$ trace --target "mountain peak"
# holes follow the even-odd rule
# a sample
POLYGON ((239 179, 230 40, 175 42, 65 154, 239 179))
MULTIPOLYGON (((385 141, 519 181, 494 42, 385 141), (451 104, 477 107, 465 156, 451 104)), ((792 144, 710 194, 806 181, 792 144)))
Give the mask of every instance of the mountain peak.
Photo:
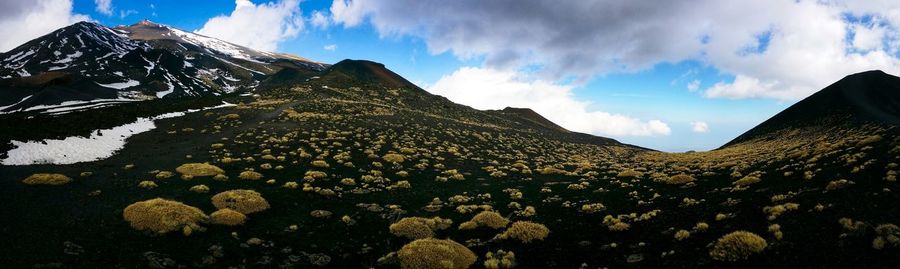
POLYGON ((333 65, 326 70, 326 76, 338 76, 342 78, 347 78, 356 80, 363 83, 371 83, 391 87, 404 88, 419 89, 419 87, 397 74, 386 68, 384 64, 366 60, 359 60, 345 59, 333 65))
POLYGON ((900 78, 886 73, 880 70, 871 70, 849 75, 791 106, 726 144, 726 146, 757 138, 764 137, 780 130, 813 126, 820 127, 827 127, 838 124, 851 125, 858 125, 867 123, 890 124, 900 124, 900 78))

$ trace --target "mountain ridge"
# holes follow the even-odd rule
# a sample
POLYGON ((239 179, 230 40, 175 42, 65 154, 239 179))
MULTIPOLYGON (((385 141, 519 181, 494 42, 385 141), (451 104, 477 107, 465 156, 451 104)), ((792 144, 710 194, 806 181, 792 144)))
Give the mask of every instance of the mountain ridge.
POLYGON ((886 73, 880 70, 872 70, 848 75, 778 113, 725 144, 721 148, 756 139, 762 139, 780 130, 791 128, 818 127, 837 125, 859 125, 869 123, 885 125, 893 125, 900 124, 900 78, 886 73))

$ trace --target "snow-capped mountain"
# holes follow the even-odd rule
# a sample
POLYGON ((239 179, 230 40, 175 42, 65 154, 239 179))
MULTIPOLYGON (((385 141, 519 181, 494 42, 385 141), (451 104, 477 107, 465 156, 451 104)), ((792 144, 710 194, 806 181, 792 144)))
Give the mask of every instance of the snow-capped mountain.
POLYGON ((0 113, 27 112, 63 113, 69 111, 149 99, 188 96, 220 95, 242 90, 252 90, 268 77, 286 69, 298 70, 304 72, 318 72, 325 69, 328 65, 285 54, 258 51, 213 38, 146 21, 134 25, 111 28, 92 22, 80 22, 57 30, 0 55, 0 113))

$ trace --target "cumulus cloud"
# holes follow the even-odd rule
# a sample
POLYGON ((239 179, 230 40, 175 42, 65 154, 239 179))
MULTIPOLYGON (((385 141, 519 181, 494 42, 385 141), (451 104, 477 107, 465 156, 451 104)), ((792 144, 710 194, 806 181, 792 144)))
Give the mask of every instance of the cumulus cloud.
POLYGON ((768 98, 782 100, 797 100, 848 74, 873 69, 881 69, 891 73, 900 73, 900 31, 900 1, 742 0, 738 1, 699 0, 688 3, 681 1, 631 1, 619 0, 573 1, 460 0, 456 1, 424 0, 334 0, 330 9, 333 22, 350 28, 368 21, 382 36, 409 35, 422 38, 432 53, 450 52, 460 58, 484 58, 485 67, 506 70, 539 66, 542 77, 551 81, 573 77, 584 79, 612 72, 631 72, 650 68, 659 63, 693 60, 708 64, 736 78, 720 81, 704 91, 706 97, 741 98, 768 98))
POLYGON ((0 51, 8 51, 28 41, 46 34, 57 29, 79 21, 91 20, 88 16, 80 14, 74 14, 72 11, 72 0, 37 0, 35 1, 0 1, 0 37, 0 51))
POLYGON ((709 131, 709 128, 707 123, 702 121, 694 121, 696 122, 691 122, 692 130, 693 132, 698 133, 705 133, 709 131))
POLYGON ((99 13, 109 16, 113 15, 113 11, 112 0, 94 0, 96 6, 95 10, 99 13))
POLYGON ((314 26, 321 29, 327 28, 330 24, 330 20, 329 16, 320 11, 314 11, 310 17, 309 19, 313 26, 314 26))
POLYGON ((690 92, 694 92, 698 90, 700 86, 701 81, 695 79, 687 84, 687 88, 690 92))
POLYGON ((475 67, 463 67, 451 74, 444 76, 432 85, 428 86, 427 91, 446 97, 455 102, 465 104, 478 109, 501 109, 508 106, 515 107, 530 108, 550 120, 569 130, 607 136, 645 136, 668 135, 672 132, 667 124, 659 120, 642 120, 623 115, 588 110, 590 103, 576 100, 572 92, 573 86, 556 84, 542 80, 532 80, 520 77, 514 72, 475 67))
POLYGON ((230 15, 219 15, 208 20, 203 27, 195 32, 204 35, 214 37, 251 48, 266 51, 275 51, 279 43, 285 40, 296 37, 304 27, 303 18, 299 6, 300 0, 283 0, 259 4, 255 4, 248 0, 235 0, 236 6, 230 15))
POLYGON ((331 45, 326 45, 322 48, 327 51, 332 51, 332 52, 336 50, 337 49, 337 45, 335 44, 329 44, 331 45))

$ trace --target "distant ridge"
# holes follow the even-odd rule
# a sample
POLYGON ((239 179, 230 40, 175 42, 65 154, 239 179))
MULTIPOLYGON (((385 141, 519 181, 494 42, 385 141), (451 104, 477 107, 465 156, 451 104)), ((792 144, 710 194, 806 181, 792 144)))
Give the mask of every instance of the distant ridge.
POLYGON ((570 132, 570 131, 547 119, 538 113, 528 108, 521 108, 507 107, 497 112, 505 114, 516 116, 523 119, 546 128, 563 132, 570 132))

